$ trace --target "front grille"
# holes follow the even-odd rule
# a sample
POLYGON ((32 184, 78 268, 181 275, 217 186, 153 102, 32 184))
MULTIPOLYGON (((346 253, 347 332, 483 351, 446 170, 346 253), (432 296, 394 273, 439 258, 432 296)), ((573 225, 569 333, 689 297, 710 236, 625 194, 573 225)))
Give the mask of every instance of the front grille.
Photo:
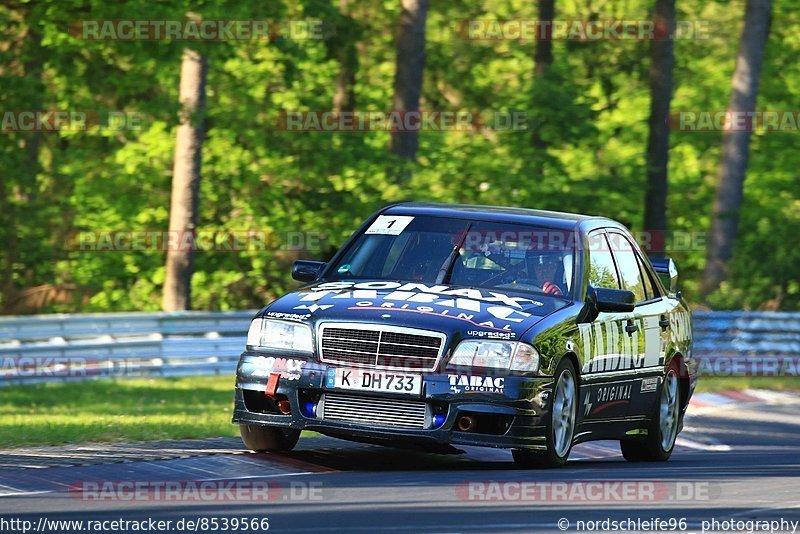
POLYGON ((381 398, 327 393, 323 395, 321 403, 322 413, 321 418, 326 420, 347 422, 369 426, 414 429, 423 429, 429 426, 430 417, 428 407, 425 402, 397 399, 385 399, 381 398))
POLYGON ((320 327, 320 352, 322 361, 334 363, 363 365, 389 369, 407 369, 433 371, 443 349, 445 338, 445 334, 429 331, 368 324, 355 326, 351 324, 325 324, 320 327))

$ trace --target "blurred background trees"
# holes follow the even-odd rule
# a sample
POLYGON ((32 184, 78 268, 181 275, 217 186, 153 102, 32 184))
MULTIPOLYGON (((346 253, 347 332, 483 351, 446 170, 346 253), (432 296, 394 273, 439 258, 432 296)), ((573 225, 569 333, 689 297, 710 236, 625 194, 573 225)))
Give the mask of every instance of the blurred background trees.
MULTIPOLYGON (((278 0, 250 5, 229 1, 197 3, 133 0, 121 6, 93 0, 74 2, 8 0, 0 9, 0 109, 53 109, 131 112, 141 119, 136 128, 36 133, 2 130, 0 137, 0 312, 160 310, 167 272, 165 252, 88 252, 74 249, 74 235, 83 231, 162 231, 170 227, 170 206, 177 133, 181 123, 180 66, 185 42, 84 40, 69 31, 70 25, 84 19, 184 20, 189 10, 202 19, 323 20, 328 28, 322 39, 239 40, 191 44, 208 62, 197 230, 256 230, 267 239, 263 250, 200 252, 195 255, 191 304, 194 309, 255 308, 295 285, 288 276, 291 262, 299 257, 326 259, 370 212, 388 203, 407 199, 520 206, 608 215, 639 231, 661 225, 656 197, 666 168, 665 224, 669 229, 666 253, 677 259, 686 296, 698 301, 722 153, 722 132, 668 131, 668 163, 663 136, 652 138, 665 110, 723 110, 728 107, 742 28, 749 23, 744 0, 677 0, 676 21, 708 21, 708 37, 664 43, 645 41, 530 41, 465 39, 458 26, 463 19, 532 19, 553 17, 566 20, 656 20, 669 15, 669 0, 605 2, 494 0, 474 1, 278 0), (406 32, 424 43, 424 70, 420 73, 419 108, 430 111, 524 112, 530 129, 522 131, 484 125, 469 131, 419 132, 414 160, 391 149, 391 132, 286 132, 279 127, 281 112, 339 110, 388 111, 399 101, 395 78, 406 32), (669 48, 675 65, 669 82, 669 48), (410 171, 398 181, 398 168, 410 171)), ((797 309, 800 305, 800 250, 794 243, 800 231, 800 155, 796 148, 799 132, 753 132, 735 239, 723 278, 706 292, 704 303, 719 308, 797 309)), ((757 97, 758 110, 796 110, 800 99, 800 23, 793 1, 774 0, 757 97)), ((421 63, 419 46, 408 47, 411 69, 421 63)))

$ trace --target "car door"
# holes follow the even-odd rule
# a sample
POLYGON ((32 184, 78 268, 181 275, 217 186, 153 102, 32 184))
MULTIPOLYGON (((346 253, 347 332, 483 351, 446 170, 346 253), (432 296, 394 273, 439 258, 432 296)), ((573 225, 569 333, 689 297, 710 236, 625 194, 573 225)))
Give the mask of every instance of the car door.
POLYGON ((636 331, 629 324, 627 335, 636 336, 637 358, 634 363, 633 374, 634 379, 629 398, 628 415, 636 416, 650 414, 655 400, 662 369, 666 337, 664 325, 669 323, 663 298, 653 281, 644 259, 632 238, 621 231, 609 229, 608 236, 619 273, 621 288, 635 292, 636 302, 632 323, 636 331))
MULTIPOLYGON (((612 313, 602 312, 592 322, 579 325, 584 345, 583 349, 585 360, 582 376, 585 384, 581 389, 583 417, 587 420, 617 419, 627 415, 633 387, 632 381, 635 365, 640 359, 639 337, 625 332, 635 320, 635 313, 612 313)), ((620 277, 605 230, 596 230, 588 235, 587 266, 588 284, 594 287, 621 289, 620 277)))

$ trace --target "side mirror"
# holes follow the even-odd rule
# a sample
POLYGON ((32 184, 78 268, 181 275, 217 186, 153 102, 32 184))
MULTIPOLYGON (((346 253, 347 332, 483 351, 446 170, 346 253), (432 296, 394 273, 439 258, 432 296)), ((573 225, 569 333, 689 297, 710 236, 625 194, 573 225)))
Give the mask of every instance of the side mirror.
POLYGON ((669 292, 674 294, 678 292, 678 271, 675 262, 670 258, 649 258, 654 269, 661 281, 663 286, 668 289, 669 292))
POLYGON ((325 265, 325 262, 302 260, 298 260, 294 262, 292 270, 292 278, 298 281, 305 282, 311 282, 317 279, 321 273, 325 265))
POLYGON ((587 293, 587 302, 592 303, 598 312, 633 312, 635 305, 635 295, 632 291, 616 289, 590 287, 587 293))
POLYGON ((577 323, 585 323, 594 321, 601 312, 619 312, 624 313, 633 311, 635 307, 635 295, 632 291, 616 289, 600 288, 589 286, 587 290, 586 302, 577 319, 577 323))
POLYGON ((595 288, 594 292, 595 304, 599 312, 633 312, 635 305, 635 295, 632 291, 626 290, 602 288, 595 288))

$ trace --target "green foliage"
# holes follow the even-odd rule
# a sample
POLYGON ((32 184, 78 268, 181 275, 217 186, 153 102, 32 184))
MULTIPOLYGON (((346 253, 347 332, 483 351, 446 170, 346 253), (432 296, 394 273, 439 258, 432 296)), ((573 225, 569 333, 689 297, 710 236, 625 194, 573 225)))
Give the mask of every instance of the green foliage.
MULTIPOLYGON (((537 18, 535 3, 518 0, 458 0, 431 4, 422 106, 425 110, 481 113, 485 117, 521 110, 548 146, 533 147, 531 130, 512 131, 483 127, 471 131, 423 132, 411 182, 402 189, 392 180, 399 163, 387 150, 388 132, 333 133, 289 132, 277 128, 280 113, 287 110, 330 111, 339 68, 337 47, 356 46, 356 110, 390 110, 395 56, 393 36, 400 2, 352 1, 347 15, 331 0, 276 1, 250 6, 235 2, 129 2, 123 6, 88 0, 72 3, 49 1, 0 8, 0 107, 5 110, 54 109, 134 112, 141 115, 141 128, 134 130, 42 133, 38 166, 31 163, 26 151, 35 134, 3 131, 0 135, 0 241, 0 309, 11 311, 109 311, 158 309, 164 276, 164 252, 89 252, 71 249, 75 231, 162 231, 167 228, 181 51, 187 42, 83 41, 65 29, 80 19, 181 19, 190 11, 205 19, 323 19, 336 30, 325 39, 188 43, 209 57, 207 132, 203 148, 200 231, 257 231, 267 245, 262 250, 198 252, 193 283, 194 307, 202 309, 256 308, 295 285, 288 276, 291 261, 300 257, 326 259, 370 212, 392 201, 409 199, 522 206, 608 215, 641 230, 645 181, 644 158, 647 134, 649 49, 647 41, 555 42, 553 66, 545 78, 534 79, 532 42, 467 40, 456 31, 459 19, 537 18), (33 287, 55 296, 25 307, 33 287), (41 44, 29 38, 31 29, 42 34, 41 44), (29 60, 42 59, 40 76, 29 60), (301 250, 292 246, 306 232, 301 250)), ((797 309, 800 305, 800 251, 792 245, 800 229, 797 133, 771 133, 754 135, 739 236, 729 282, 710 302, 719 307, 797 309)), ((727 105, 745 2, 691 0, 678 3, 679 19, 710 21, 710 38, 677 41, 673 110, 723 110, 727 105)), ((671 140, 669 214, 671 230, 695 236, 688 247, 676 242, 670 251, 678 262, 686 296, 695 298, 705 255, 702 236, 708 229, 721 137, 719 133, 673 132, 671 140)), ((788 0, 776 0, 758 107, 771 110, 795 109, 800 85, 799 42, 794 5, 788 0)), ((653 2, 638 0, 622 3, 556 2, 557 18, 568 20, 649 19, 653 2)))

